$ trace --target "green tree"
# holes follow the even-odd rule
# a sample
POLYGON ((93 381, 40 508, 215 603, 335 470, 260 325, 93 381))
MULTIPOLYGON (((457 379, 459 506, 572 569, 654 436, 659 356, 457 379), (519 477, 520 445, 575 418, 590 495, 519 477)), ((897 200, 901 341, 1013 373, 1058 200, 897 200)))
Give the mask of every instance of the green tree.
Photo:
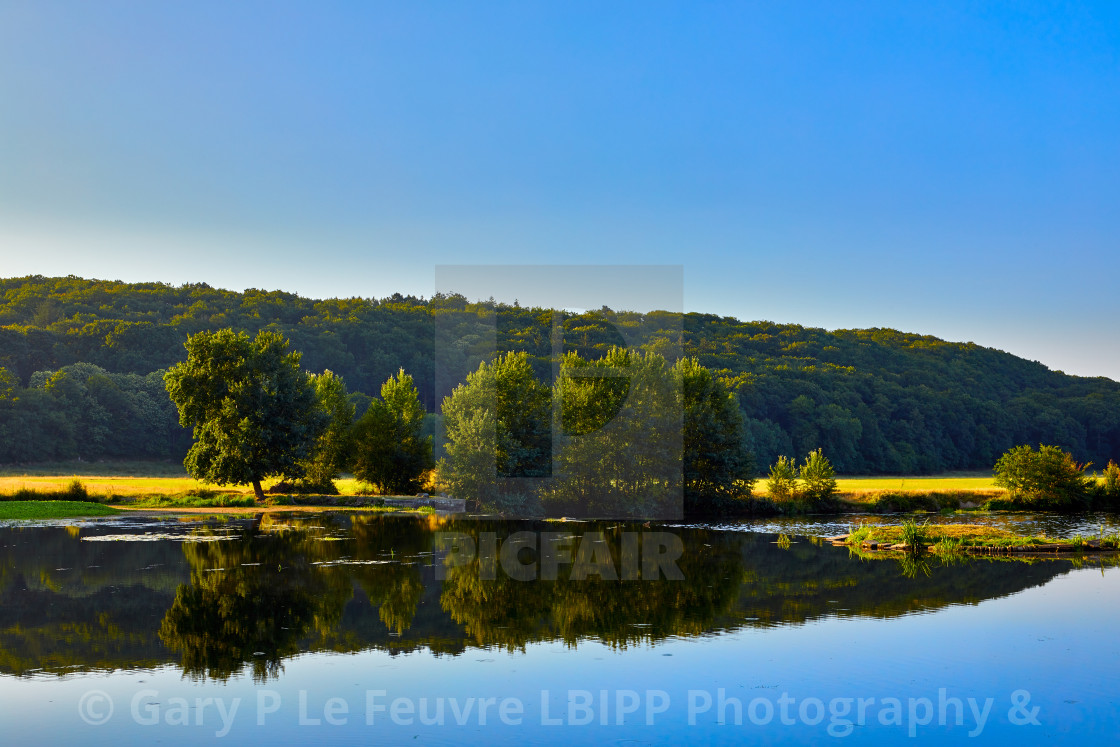
POLYGON ((680 378, 661 355, 614 347, 601 359, 588 361, 571 352, 564 356, 554 396, 560 405, 560 446, 557 460, 560 470, 548 494, 550 509, 567 515, 660 517, 679 516, 682 510, 682 404, 680 378))
POLYGON ((327 425, 316 442, 312 458, 304 465, 306 475, 304 481, 310 488, 327 493, 334 493, 333 482, 348 466, 351 448, 351 433, 354 422, 355 406, 349 397, 343 379, 327 369, 323 374, 311 376, 318 406, 327 418, 327 425))
POLYGON ((447 483, 454 495, 478 502, 485 508, 502 511, 525 510, 532 498, 525 488, 506 478, 536 478, 548 476, 551 465, 551 394, 549 388, 537 379, 527 355, 523 353, 511 353, 481 365, 444 400, 442 410, 446 440, 445 455, 439 466, 441 478, 447 483))
POLYGON ((823 455, 822 450, 818 448, 810 453, 799 470, 799 477, 803 484, 802 494, 807 498, 814 501, 825 501, 832 498, 837 490, 837 483, 833 467, 827 457, 823 455))
POLYGON ((1103 482, 1101 486, 1101 493, 1106 500, 1111 503, 1115 503, 1120 502, 1120 467, 1111 459, 1102 474, 1103 482))
POLYGON ((381 398, 372 401, 366 412, 354 426, 354 473, 358 478, 378 486, 384 494, 413 494, 421 487, 423 475, 433 467, 432 438, 422 435, 425 413, 412 378, 401 368, 395 377, 390 377, 381 387, 381 398))
POLYGON ((795 498, 799 495, 794 461, 784 456, 779 456, 777 460, 770 468, 767 484, 767 494, 773 500, 783 500, 795 498))
POLYGON ((19 384, 18 379, 13 375, 4 367, 0 367, 0 402, 13 399, 15 398, 17 389, 19 384))
POLYGON ((1060 508, 1084 506, 1088 500, 1090 483, 1084 472, 1090 465, 1077 463, 1071 454, 1057 446, 1040 444, 1037 452, 1026 444, 1014 447, 1001 456, 994 468, 995 484, 1008 490, 1012 498, 1060 508))
POLYGON ((754 459, 746 447, 743 417, 736 397, 727 387, 695 358, 685 358, 674 364, 673 373, 679 380, 683 407, 683 469, 685 509, 691 512, 720 512, 735 498, 750 494, 753 481, 754 459))
POLYGON ((326 426, 326 415, 318 408, 310 376, 300 368, 300 354, 289 350, 289 342, 277 333, 262 331, 251 341, 247 334, 228 329, 217 332, 201 332, 187 339, 187 360, 172 367, 164 376, 168 393, 178 409, 181 425, 193 428, 195 441, 183 463, 189 473, 199 479, 220 484, 251 484, 258 499, 263 499, 262 480, 275 474, 294 479, 302 477, 317 440, 326 426))

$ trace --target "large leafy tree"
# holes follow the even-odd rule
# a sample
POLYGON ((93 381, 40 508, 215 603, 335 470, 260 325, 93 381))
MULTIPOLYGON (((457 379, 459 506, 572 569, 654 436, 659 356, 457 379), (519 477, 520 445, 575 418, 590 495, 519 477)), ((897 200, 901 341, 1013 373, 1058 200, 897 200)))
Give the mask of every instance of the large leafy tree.
POLYGON ((327 415, 319 408, 310 376, 300 368, 300 353, 289 350, 288 341, 277 333, 262 331, 252 341, 247 334, 227 330, 197 333, 186 341, 187 359, 171 368, 164 377, 168 393, 178 409, 181 425, 193 428, 195 441, 184 463, 189 473, 197 478, 220 484, 251 484, 258 499, 263 499, 262 480, 275 474, 294 479, 304 476, 304 464, 311 456, 317 440, 326 425, 327 415))
POLYGON ((1090 481, 1085 474, 1088 464, 1079 464, 1072 455, 1055 445, 1040 445, 1037 452, 1026 444, 1014 447, 1001 456, 994 468, 995 484, 1008 490, 1012 498, 1062 508, 1072 508, 1088 504, 1090 481))
POLYGON ((381 387, 381 398, 373 401, 354 427, 354 472, 357 477, 379 487, 384 494, 413 494, 421 487, 423 475, 433 467, 432 437, 422 435, 425 412, 412 378, 401 368, 395 376, 389 378, 381 387))

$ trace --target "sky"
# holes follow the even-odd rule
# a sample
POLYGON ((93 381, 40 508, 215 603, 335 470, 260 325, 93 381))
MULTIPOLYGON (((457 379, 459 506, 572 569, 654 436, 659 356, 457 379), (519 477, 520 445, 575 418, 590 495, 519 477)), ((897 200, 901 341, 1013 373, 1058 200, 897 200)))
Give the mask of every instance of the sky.
MULTIPOLYGON (((1120 348, 1114 340, 1120 297, 1120 2, 1010 2, 530 2, 72 2, 0 0, 0 277, 39 274, 286 290, 314 298, 434 293, 440 266, 565 265, 666 266, 682 276, 685 310, 827 328, 889 327, 998 348, 1073 374, 1120 379, 1120 348)), ((535 290, 515 284, 502 300, 534 304, 535 290)))

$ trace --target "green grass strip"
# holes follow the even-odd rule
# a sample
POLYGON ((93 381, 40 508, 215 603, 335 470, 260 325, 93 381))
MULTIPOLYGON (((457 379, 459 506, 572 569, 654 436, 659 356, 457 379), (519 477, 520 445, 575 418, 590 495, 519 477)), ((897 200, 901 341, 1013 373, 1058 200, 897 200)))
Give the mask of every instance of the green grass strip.
POLYGON ((69 501, 6 501, 0 503, 0 520, 23 520, 69 518, 116 515, 121 512, 104 505, 89 502, 69 501))

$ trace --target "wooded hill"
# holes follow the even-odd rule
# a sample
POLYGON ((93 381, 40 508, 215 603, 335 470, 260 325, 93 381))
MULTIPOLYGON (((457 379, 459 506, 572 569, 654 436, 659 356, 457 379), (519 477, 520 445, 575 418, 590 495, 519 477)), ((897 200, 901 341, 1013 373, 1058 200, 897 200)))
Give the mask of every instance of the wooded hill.
MULTIPOLYGON (((190 439, 179 429, 157 373, 185 358, 184 340, 192 333, 229 327, 254 334, 265 328, 287 336, 308 371, 331 370, 342 376, 351 392, 376 393, 384 381, 401 367, 413 375, 427 409, 435 411, 449 390, 494 350, 528 352, 542 377, 551 377, 555 321, 552 310, 490 303, 472 304, 460 296, 314 300, 283 292, 219 290, 204 284, 175 286, 37 277, 0 279, 0 463, 72 458, 182 458, 190 439)), ((1015 444, 1053 443, 1098 466, 1120 457, 1120 383, 1104 378, 1073 377, 994 349, 886 329, 832 331, 695 313, 639 315, 606 309, 557 317, 563 348, 594 358, 620 343, 655 350, 667 356, 694 356, 728 381, 739 395, 756 464, 764 468, 780 454, 801 456, 820 446, 841 473, 908 473, 990 468, 1001 453, 1015 444)))

